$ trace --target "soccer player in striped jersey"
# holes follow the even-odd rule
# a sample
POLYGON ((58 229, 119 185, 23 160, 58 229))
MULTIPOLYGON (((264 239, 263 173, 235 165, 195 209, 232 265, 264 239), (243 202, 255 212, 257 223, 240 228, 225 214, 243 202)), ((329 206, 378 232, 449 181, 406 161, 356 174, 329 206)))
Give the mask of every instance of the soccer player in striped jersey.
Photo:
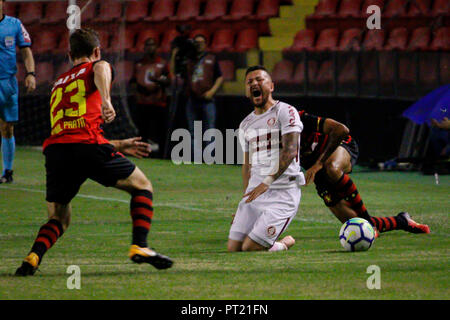
POLYGON ((306 185, 314 182, 319 195, 337 218, 343 223, 352 217, 360 217, 370 222, 378 232, 385 232, 393 230, 403 230, 413 233, 430 233, 429 226, 413 221, 407 212, 402 212, 395 216, 387 217, 374 217, 370 216, 354 183, 349 175, 358 158, 359 152, 357 143, 349 134, 349 129, 344 125, 332 119, 308 114, 303 110, 299 112, 304 127, 301 137, 300 157, 302 166, 306 169, 306 185))
POLYGON ((69 225, 72 211, 70 203, 86 179, 91 179, 107 187, 113 187, 127 192, 131 195, 130 208, 132 223, 132 244, 129 251, 129 258, 136 263, 148 263, 159 269, 171 268, 173 261, 147 247, 147 238, 153 216, 153 187, 143 172, 119 152, 116 148, 133 152, 137 144, 136 140, 127 143, 111 142, 104 138, 101 124, 113 122, 116 114, 111 102, 110 91, 113 77, 111 65, 101 59, 100 44, 97 32, 89 29, 78 29, 70 35, 70 57, 74 65, 72 69, 58 77, 53 87, 50 101, 51 135, 44 141, 43 148, 46 161, 46 196, 49 219, 40 229, 30 252, 15 273, 19 276, 33 275, 38 268, 44 255, 66 231, 69 225))

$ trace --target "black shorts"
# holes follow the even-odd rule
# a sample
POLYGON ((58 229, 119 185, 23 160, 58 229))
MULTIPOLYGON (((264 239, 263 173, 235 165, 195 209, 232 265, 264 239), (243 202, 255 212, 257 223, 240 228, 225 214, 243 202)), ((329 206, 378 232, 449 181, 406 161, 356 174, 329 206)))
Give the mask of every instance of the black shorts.
MULTIPOLYGON (((317 173, 315 177, 315 184, 318 195, 322 198, 327 206, 332 207, 334 206, 342 200, 342 197, 337 194, 334 187, 328 180, 324 169, 320 169, 317 173)), ((359 149, 356 142, 353 138, 349 143, 341 143, 340 146, 346 149, 349 153, 351 157, 351 163, 353 168, 358 158, 359 154, 359 149)))
POLYGON ((359 156, 359 149, 358 145, 354 139, 352 137, 352 140, 348 143, 341 143, 340 146, 346 149, 349 153, 351 157, 351 162, 352 168, 354 167, 356 163, 359 156))
POLYGON ((115 150, 113 146, 109 144, 54 144, 47 147, 44 152, 46 160, 45 164, 46 170, 46 200, 50 202, 55 202, 63 204, 69 203, 78 192, 82 184, 89 178, 107 187, 116 185, 117 181, 129 177, 136 167, 131 161, 115 150))

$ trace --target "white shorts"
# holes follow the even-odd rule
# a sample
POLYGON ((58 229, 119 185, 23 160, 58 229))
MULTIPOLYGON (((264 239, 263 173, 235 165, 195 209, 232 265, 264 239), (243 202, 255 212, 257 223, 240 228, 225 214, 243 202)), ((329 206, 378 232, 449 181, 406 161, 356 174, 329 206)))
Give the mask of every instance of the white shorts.
POLYGON ((279 237, 287 228, 295 216, 299 207, 301 196, 301 189, 297 187, 284 189, 270 189, 251 202, 245 203, 246 197, 241 200, 238 206, 229 234, 229 239, 243 242, 246 236, 261 245, 267 248, 272 247, 275 242, 279 237))

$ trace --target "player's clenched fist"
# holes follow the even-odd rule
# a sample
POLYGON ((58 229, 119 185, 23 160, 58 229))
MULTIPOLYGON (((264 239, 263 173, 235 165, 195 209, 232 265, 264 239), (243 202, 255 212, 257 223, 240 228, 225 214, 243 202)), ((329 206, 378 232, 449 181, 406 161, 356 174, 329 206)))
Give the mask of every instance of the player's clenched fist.
POLYGON ((108 101, 102 104, 102 118, 104 119, 105 123, 109 123, 113 121, 115 118, 116 114, 111 102, 108 101))

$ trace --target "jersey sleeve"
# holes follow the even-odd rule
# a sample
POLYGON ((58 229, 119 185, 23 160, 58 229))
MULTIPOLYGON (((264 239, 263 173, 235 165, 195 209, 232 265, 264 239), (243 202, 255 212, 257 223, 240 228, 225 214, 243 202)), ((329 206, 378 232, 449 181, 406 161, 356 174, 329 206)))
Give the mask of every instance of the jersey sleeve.
POLYGON ((18 19, 17 24, 16 39, 16 43, 17 43, 19 48, 30 47, 32 43, 31 40, 31 38, 28 32, 21 22, 18 19))
POLYGON ((286 106, 288 107, 281 108, 279 112, 279 116, 278 116, 281 128, 281 135, 284 135, 288 133, 295 132, 301 133, 303 129, 303 125, 300 119, 299 113, 298 112, 295 108, 291 106, 286 106))
POLYGON ((245 132, 242 127, 242 125, 241 125, 238 130, 239 130, 239 135, 238 133, 239 141, 239 142, 241 146, 242 150, 244 153, 249 152, 249 143, 246 139, 245 136, 245 132))

